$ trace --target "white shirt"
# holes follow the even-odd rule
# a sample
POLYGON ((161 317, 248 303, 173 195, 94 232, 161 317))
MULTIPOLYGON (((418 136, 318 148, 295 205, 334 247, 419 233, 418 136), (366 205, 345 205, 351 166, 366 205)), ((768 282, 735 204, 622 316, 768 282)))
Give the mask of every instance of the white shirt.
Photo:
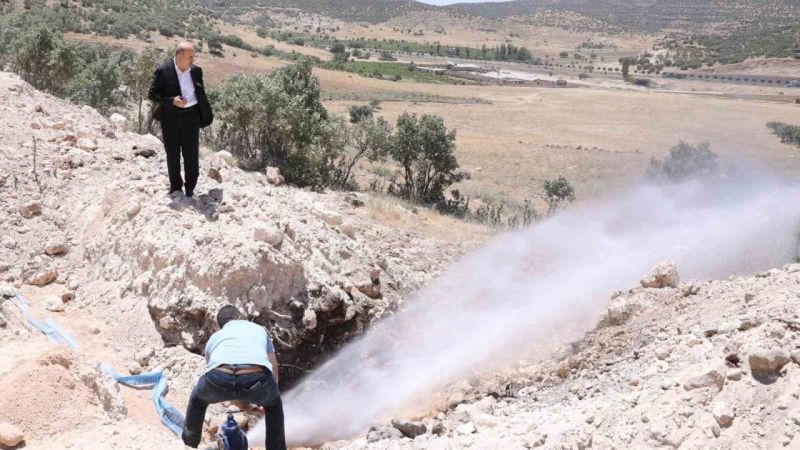
POLYGON ((225 324, 223 328, 212 335, 205 347, 206 368, 207 372, 223 364, 236 365, 259 365, 265 367, 271 371, 272 367, 267 356, 271 353, 275 353, 273 342, 265 328, 257 324, 243 320, 234 320, 225 324))
POLYGON ((187 108, 198 104, 193 83, 191 76, 191 67, 185 71, 181 71, 175 63, 175 68, 177 73, 181 91, 181 97, 188 103, 183 107, 187 108))

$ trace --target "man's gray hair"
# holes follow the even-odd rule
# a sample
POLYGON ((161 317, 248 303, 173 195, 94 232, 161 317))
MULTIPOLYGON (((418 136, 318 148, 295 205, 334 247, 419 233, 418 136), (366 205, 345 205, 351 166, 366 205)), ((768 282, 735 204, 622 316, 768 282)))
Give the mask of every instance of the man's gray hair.
POLYGON ((185 41, 178 44, 175 49, 175 56, 176 56, 184 51, 189 50, 193 50, 194 48, 193 44, 185 41))

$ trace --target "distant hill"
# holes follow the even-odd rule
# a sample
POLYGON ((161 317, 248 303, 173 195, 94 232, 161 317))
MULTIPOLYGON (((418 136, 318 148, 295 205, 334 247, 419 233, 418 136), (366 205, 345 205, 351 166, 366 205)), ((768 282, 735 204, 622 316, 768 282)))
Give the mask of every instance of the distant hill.
POLYGON ((229 10, 233 8, 251 9, 259 7, 275 7, 296 8, 305 12, 334 18, 350 22, 359 22, 380 23, 411 12, 440 9, 437 7, 428 5, 412 0, 196 0, 200 4, 218 10, 229 10))
POLYGON ((517 0, 505 2, 467 3, 451 5, 450 8, 493 19, 515 16, 523 16, 549 10, 563 10, 572 11, 627 27, 633 27, 647 31, 655 31, 670 27, 688 27, 715 23, 736 22, 767 18, 779 18, 784 19, 800 17, 800 0, 728 0, 724 1, 712 0, 517 0))

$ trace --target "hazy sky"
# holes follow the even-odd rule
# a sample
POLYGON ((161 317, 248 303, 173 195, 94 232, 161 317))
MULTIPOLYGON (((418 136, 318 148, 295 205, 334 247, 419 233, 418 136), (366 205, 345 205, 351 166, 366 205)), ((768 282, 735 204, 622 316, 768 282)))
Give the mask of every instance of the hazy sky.
POLYGON ((434 5, 447 5, 457 3, 473 3, 490 2, 509 1, 507 0, 417 0, 421 2, 434 5))

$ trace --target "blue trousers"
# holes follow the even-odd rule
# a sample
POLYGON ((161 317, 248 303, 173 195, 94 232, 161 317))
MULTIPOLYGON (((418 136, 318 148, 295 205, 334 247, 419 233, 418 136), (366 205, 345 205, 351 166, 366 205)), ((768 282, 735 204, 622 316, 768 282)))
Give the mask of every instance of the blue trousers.
POLYGON ((270 371, 241 375, 231 375, 218 370, 212 370, 200 377, 191 395, 187 408, 184 430, 182 436, 184 443, 190 447, 195 448, 199 445, 206 411, 209 404, 217 403, 234 400, 239 400, 265 407, 266 418, 266 450, 286 450, 283 409, 278 387, 270 371))

